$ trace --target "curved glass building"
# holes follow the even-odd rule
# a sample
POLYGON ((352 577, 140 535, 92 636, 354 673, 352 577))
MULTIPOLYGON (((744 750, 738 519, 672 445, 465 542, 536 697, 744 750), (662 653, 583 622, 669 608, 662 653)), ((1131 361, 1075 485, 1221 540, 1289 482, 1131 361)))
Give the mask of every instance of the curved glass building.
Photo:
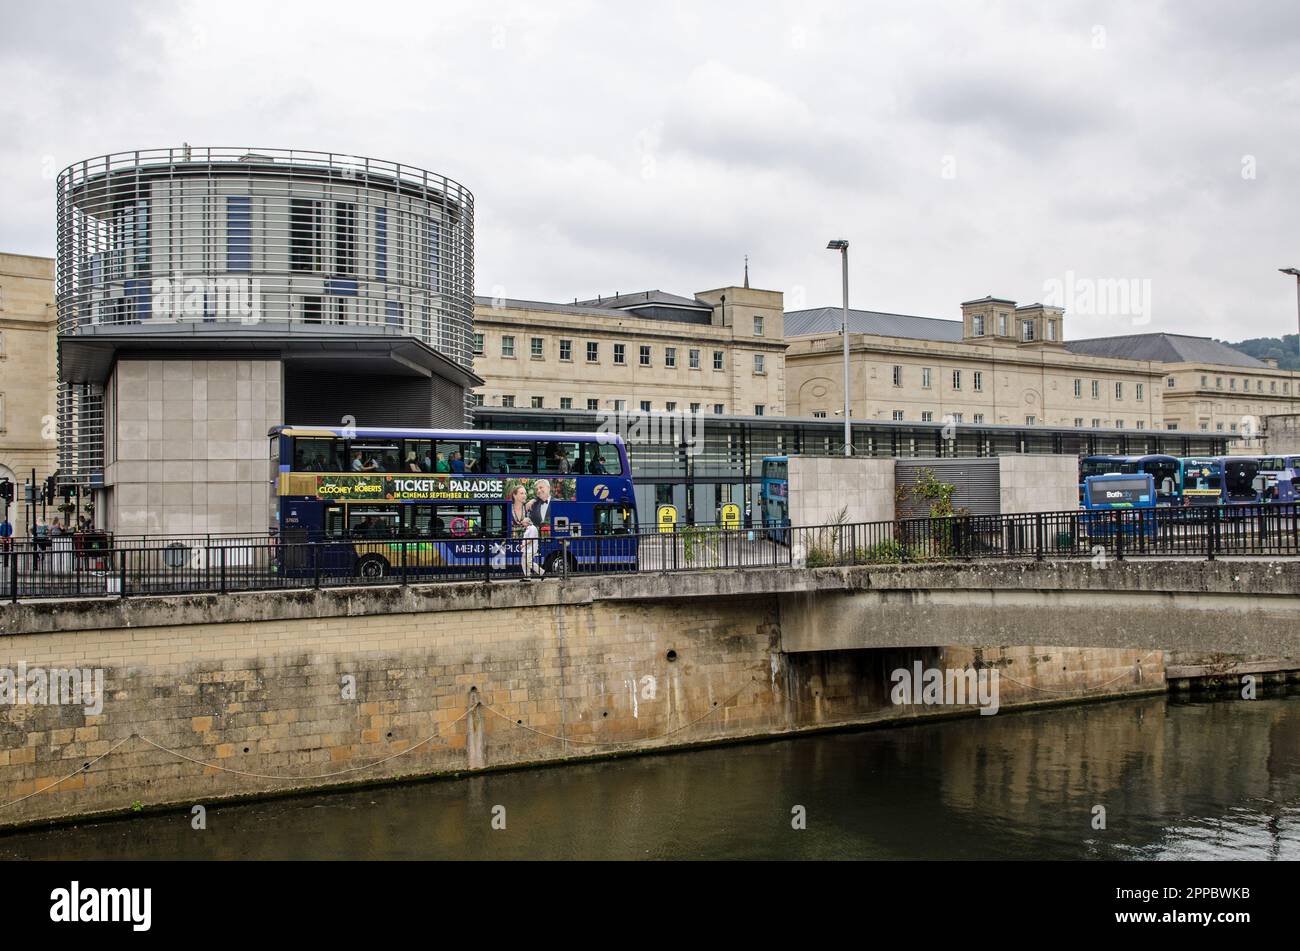
MULTIPOLYGON (((170 398, 148 381, 174 383, 167 392, 177 398, 184 378, 197 398, 208 381, 223 384, 233 362, 236 382, 264 382, 250 403, 250 389, 237 386, 231 398, 241 434, 268 423, 439 426, 467 424, 473 375, 473 194, 449 177, 393 162, 325 152, 186 147, 105 155, 73 164, 57 177, 57 302, 60 343, 60 480, 98 487, 122 453, 113 440, 142 441, 146 460, 178 453, 172 441, 211 439, 205 425, 165 436, 158 413, 177 421, 185 407, 146 405, 170 398)), ((185 458, 199 460, 204 450, 192 444, 185 458)))

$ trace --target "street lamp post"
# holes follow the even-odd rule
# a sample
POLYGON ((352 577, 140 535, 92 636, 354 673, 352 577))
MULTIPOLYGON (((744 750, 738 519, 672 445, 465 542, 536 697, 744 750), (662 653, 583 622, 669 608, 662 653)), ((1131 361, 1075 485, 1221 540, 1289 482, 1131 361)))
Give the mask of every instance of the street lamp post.
MULTIPOLYGON (((1281 273, 1287 274, 1295 277, 1297 284, 1297 305, 1298 329, 1300 329, 1300 269, 1294 268, 1279 269, 1281 273)), ((1300 338, 1297 343, 1300 344, 1300 338)))
POLYGON ((840 251, 842 258, 843 311, 842 316, 843 382, 844 389, 843 400, 844 430, 844 453, 846 457, 852 455, 850 409, 849 329, 848 323, 849 305, 848 274, 848 254, 849 242, 844 239, 835 239, 828 242, 827 249, 840 251))

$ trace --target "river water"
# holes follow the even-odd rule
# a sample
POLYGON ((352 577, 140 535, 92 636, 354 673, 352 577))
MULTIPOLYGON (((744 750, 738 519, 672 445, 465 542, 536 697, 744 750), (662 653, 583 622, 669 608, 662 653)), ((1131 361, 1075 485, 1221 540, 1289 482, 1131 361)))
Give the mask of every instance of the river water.
POLYGON ((793 739, 208 808, 206 830, 193 830, 189 813, 166 813, 0 836, 0 858, 483 859, 543 858, 652 859, 968 859, 973 858, 1300 859, 1300 691, 1248 701, 1147 698, 793 739), (794 829, 799 806, 807 828, 794 829))

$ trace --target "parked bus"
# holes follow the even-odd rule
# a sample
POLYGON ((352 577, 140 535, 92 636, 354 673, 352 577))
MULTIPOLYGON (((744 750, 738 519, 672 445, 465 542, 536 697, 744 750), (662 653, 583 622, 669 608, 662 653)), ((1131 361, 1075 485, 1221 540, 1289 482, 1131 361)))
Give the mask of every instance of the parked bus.
POLYGON ((1085 482, 1088 477, 1110 474, 1150 474, 1154 480, 1156 505, 1182 505, 1182 478, 1179 460, 1173 456, 1160 454, 1126 456, 1114 455, 1088 456, 1081 459, 1079 470, 1079 491, 1080 505, 1085 507, 1085 482))
POLYGON ((1222 503, 1232 505, 1247 505, 1262 502, 1264 495, 1263 491, 1266 480, 1260 476, 1261 470, 1260 460, 1256 457, 1244 456, 1218 456, 1223 475, 1222 503))
POLYGON ((786 543, 789 525, 788 456, 769 456, 762 459, 760 490, 760 499, 761 521, 763 527, 770 530, 769 537, 778 542, 786 543))
POLYGON ((396 572, 433 573, 490 565, 494 570, 522 571, 521 554, 529 552, 529 568, 550 571, 563 561, 571 571, 598 564, 635 564, 637 521, 635 496, 625 444, 616 434, 278 426, 269 431, 271 459, 276 478, 272 484, 273 532, 281 541, 281 570, 291 574, 317 570, 377 579, 396 572), (624 536, 623 543, 575 542, 575 540, 624 536), (315 541, 318 551, 296 544, 315 541))
POLYGON ((1149 473, 1118 474, 1089 475, 1084 482, 1084 509, 1091 513, 1082 517, 1090 537, 1108 537, 1114 535, 1117 527, 1126 535, 1136 535, 1140 532, 1149 537, 1155 535, 1156 525, 1154 511, 1158 504, 1158 494, 1154 476, 1149 473), (1137 510, 1144 514, 1136 515, 1125 514, 1117 519, 1108 513, 1117 510, 1137 510))
POLYGON ((1217 458, 1201 457, 1188 457, 1179 460, 1181 472, 1183 504, 1187 506, 1209 506, 1222 504, 1223 488, 1222 466, 1217 458))

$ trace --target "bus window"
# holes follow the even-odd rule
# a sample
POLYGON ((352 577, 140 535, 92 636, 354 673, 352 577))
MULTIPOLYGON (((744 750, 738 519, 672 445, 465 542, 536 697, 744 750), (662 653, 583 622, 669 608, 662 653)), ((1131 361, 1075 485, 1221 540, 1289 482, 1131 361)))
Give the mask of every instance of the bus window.
POLYGON ((347 513, 348 532, 350 536, 360 538, 392 538, 400 534, 400 512, 395 508, 379 505, 354 505, 348 506, 347 513))
POLYGON ((622 475, 622 464, 616 445, 588 442, 582 444, 583 456, 582 473, 594 475, 622 475))
POLYGON ((428 440, 404 439, 402 472, 433 472, 432 442, 428 440))
POLYGON ((545 475, 578 473, 583 471, 580 453, 580 444, 576 442, 553 442, 538 444, 537 473, 545 475))
POLYGON ((354 441, 350 447, 348 471, 361 471, 402 472, 399 462, 400 448, 396 442, 370 442, 354 441))
POLYGON ((483 507, 484 513, 483 534, 490 538, 501 538, 506 536, 506 507, 502 505, 487 505, 483 507))
POLYGON ((482 534, 483 524, 483 514, 480 506, 440 505, 434 508, 434 538, 455 539, 477 537, 482 534))
POLYGON ((325 509, 324 526, 324 534, 328 537, 336 538, 342 536, 345 531, 345 525, 344 510, 342 506, 330 506, 325 509))
POLYGON ((341 441, 328 438, 316 438, 296 437, 294 443, 293 471, 306 472, 343 472, 342 447, 341 441))
MULTIPOLYGON (((468 450, 469 444, 460 442, 440 441, 436 445, 435 450, 433 471, 443 473, 458 473, 472 471, 468 450)), ((477 451, 473 458, 477 460, 477 451)))
POLYGON ((594 529, 596 535, 617 535, 634 534, 636 530, 636 521, 635 514, 631 508, 623 506, 606 505, 596 507, 594 511, 594 529))
POLYGON ((427 538, 433 534, 433 506, 428 504, 415 504, 403 506, 406 513, 405 526, 405 533, 410 537, 427 538))
POLYGON ((533 474, 533 444, 526 442, 487 442, 484 447, 485 466, 484 471, 488 473, 508 473, 533 474))

